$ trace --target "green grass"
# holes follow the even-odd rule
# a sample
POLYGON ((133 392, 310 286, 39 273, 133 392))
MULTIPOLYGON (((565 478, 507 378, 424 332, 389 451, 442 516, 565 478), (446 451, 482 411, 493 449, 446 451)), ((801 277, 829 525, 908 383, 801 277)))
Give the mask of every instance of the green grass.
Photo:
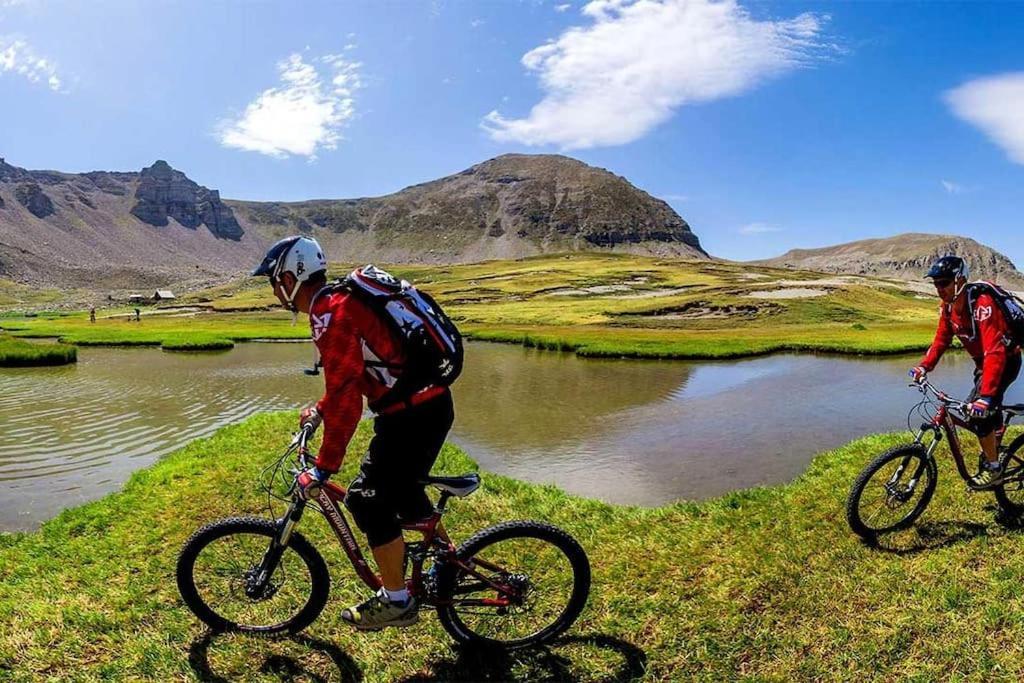
MULTIPOLYGON (((910 285, 876 278, 857 278, 838 286, 815 284, 815 280, 836 278, 820 274, 729 263, 677 260, 614 254, 575 253, 453 266, 387 266, 396 274, 414 282, 438 298, 463 331, 474 338, 570 350, 585 356, 618 356, 648 358, 725 358, 788 351, 851 353, 897 353, 926 349, 934 334, 937 300, 907 290, 910 285), (827 294, 809 298, 772 298, 776 290, 825 287, 827 294)), ((0 325, 19 336, 56 336, 76 344, 158 344, 178 349, 193 339, 240 340, 256 338, 303 338, 309 335, 305 321, 292 328, 263 278, 249 278, 181 297, 179 305, 193 308, 184 314, 170 308, 150 309, 138 324, 125 312, 102 312, 96 324, 90 324, 83 313, 61 318, 4 318, 0 325)), ((333 276, 348 272, 348 266, 332 267, 333 276)))
POLYGON ((77 348, 66 344, 45 344, 33 343, 14 338, 9 335, 0 333, 0 367, 16 367, 61 365, 77 362, 77 348))
POLYGON ((169 350, 193 350, 230 348, 234 342, 258 339, 309 339, 309 329, 304 320, 292 326, 291 315, 283 311, 198 313, 181 315, 171 310, 146 312, 137 323, 129 313, 117 311, 98 316, 96 323, 90 322, 88 314, 80 312, 61 317, 7 318, 0 320, 0 326, 14 336, 27 337, 57 337, 60 341, 82 346, 111 345, 144 345, 161 346, 169 350))
MULTIPOLYGON (((458 653, 431 615, 410 630, 358 635, 339 621, 340 609, 365 595, 323 521, 310 514, 300 528, 323 552, 333 574, 332 599, 323 615, 300 639, 277 641, 207 635, 178 600, 173 574, 177 551, 190 533, 204 523, 230 514, 263 512, 263 499, 252 483, 294 424, 294 414, 261 415, 188 446, 133 477, 122 492, 64 513, 34 533, 0 536, 0 677, 12 680, 537 680, 1018 680, 1024 673, 1024 559, 1019 532, 995 523, 991 496, 967 495, 944 457, 936 497, 917 526, 869 548, 847 530, 842 509, 848 485, 871 456, 907 436, 871 436, 817 457, 804 475, 789 485, 741 491, 699 504, 680 503, 656 509, 620 507, 570 496, 554 488, 486 474, 481 492, 453 503, 448 524, 457 541, 484 526, 512 518, 543 518, 570 530, 587 549, 594 571, 591 601, 567 639, 547 649, 508 656, 458 653)), ((476 468, 463 452, 448 445, 434 472, 454 474, 476 468)), ((342 478, 350 477, 371 432, 364 422, 353 441, 342 478)))

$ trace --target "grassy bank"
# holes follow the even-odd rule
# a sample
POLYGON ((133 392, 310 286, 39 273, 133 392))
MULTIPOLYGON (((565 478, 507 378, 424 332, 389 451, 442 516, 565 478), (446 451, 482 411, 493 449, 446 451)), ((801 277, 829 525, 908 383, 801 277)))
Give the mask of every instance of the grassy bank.
MULTIPOLYGON (((453 266, 394 266, 389 269, 435 295, 464 331, 475 338, 574 351, 580 355, 650 358, 727 358, 785 351, 852 353, 894 353, 926 349, 934 334, 937 299, 917 283, 856 276, 841 277, 740 264, 662 259, 626 255, 577 253, 453 266)), ((2 319, 0 325, 19 335, 57 336, 76 344, 114 344, 141 343, 180 347, 193 339, 234 340, 257 338, 301 338, 309 335, 305 322, 291 328, 288 314, 268 309, 277 304, 263 278, 251 278, 181 297, 181 308, 148 310, 139 324, 125 315, 105 316, 92 325, 83 314, 54 319, 2 319)), ((350 265, 332 267, 334 276, 348 272, 350 265)))
POLYGON ((52 366, 73 363, 77 360, 77 348, 66 344, 37 344, 18 339, 6 334, 0 333, 0 367, 52 366))
POLYGON ((290 313, 282 311, 271 311, 203 314, 181 314, 174 311, 148 311, 137 321, 126 313, 98 316, 96 323, 90 322, 88 313, 75 313, 59 317, 13 318, 0 319, 0 326, 14 336, 29 337, 58 337, 60 341, 82 346, 113 345, 140 345, 161 346, 168 350, 209 350, 231 348, 234 342, 258 339, 309 339, 309 327, 303 320, 293 326, 290 313))
MULTIPOLYGON (((1024 558, 1021 535, 994 522, 990 496, 967 496, 945 462, 936 498, 918 526, 871 549, 858 542, 846 528, 841 507, 850 481, 871 455, 904 437, 872 436, 818 457, 801 478, 789 485, 740 492, 700 504, 679 504, 656 509, 618 507, 568 496, 558 490, 486 474, 483 490, 453 505, 450 527, 457 538, 502 519, 536 517, 564 526, 584 543, 594 568, 594 588, 588 608, 567 638, 549 649, 506 657, 459 654, 430 615, 412 630, 360 635, 340 623, 339 611, 362 594, 324 522, 310 515, 301 528, 326 555, 334 580, 329 608, 302 638, 275 642, 206 634, 178 601, 173 579, 175 556, 183 540, 203 522, 239 512, 261 513, 264 501, 251 482, 293 425, 293 415, 259 416, 192 444, 133 477, 122 492, 63 514, 35 533, 0 537, 0 678, 80 680, 290 680, 303 678, 346 681, 515 680, 771 680, 1016 679, 1024 674, 1024 558)), ((474 467, 465 453, 447 445, 435 472, 458 473, 474 467)), ((352 446, 344 475, 350 477, 370 432, 363 423, 352 446)))

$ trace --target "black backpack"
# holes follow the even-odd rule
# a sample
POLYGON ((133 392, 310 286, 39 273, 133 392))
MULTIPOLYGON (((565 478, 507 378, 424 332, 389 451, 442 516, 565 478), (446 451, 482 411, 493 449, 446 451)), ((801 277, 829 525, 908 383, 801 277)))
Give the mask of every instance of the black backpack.
MULTIPOLYGON (((1024 300, 998 286, 993 283, 984 281, 967 284, 968 301, 970 309, 973 313, 974 303, 979 295, 986 293, 990 295, 999 307, 1010 329, 1013 343, 1018 346, 1024 345, 1024 300)), ((977 336, 977 326, 975 321, 973 336, 977 336)))
POLYGON ((463 366, 463 344, 462 337, 456 326, 430 295, 372 265, 368 265, 355 270, 336 286, 352 294, 383 318, 402 343, 407 360, 397 385, 392 390, 401 397, 430 385, 448 386, 454 382, 460 374, 463 366))

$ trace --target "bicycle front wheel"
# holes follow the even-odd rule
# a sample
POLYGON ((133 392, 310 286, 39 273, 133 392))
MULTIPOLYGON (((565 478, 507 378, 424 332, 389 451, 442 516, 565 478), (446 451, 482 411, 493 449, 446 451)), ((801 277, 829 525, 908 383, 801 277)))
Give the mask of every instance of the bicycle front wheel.
POLYGON ((848 496, 846 508, 848 524, 854 532, 863 538, 870 540, 881 534, 907 528, 921 515, 931 500, 936 485, 937 469, 935 461, 919 443, 893 447, 879 455, 863 470, 854 483, 848 496))
POLYGON ((440 571, 438 596, 440 604, 437 609, 441 625, 460 643, 498 645, 510 649, 546 643, 568 629, 580 615, 589 594, 591 577, 589 561, 583 549, 575 539, 563 530, 546 523, 530 521, 514 521, 497 525, 479 532, 458 548, 457 556, 468 568, 447 564, 440 571))
POLYGON ((325 562, 313 546, 298 533, 293 533, 273 573, 265 578, 259 576, 264 557, 277 533, 275 521, 256 517, 241 517, 221 520, 201 528, 186 543, 177 562, 177 584, 183 600, 195 615, 215 631, 238 631, 262 635, 273 635, 298 632, 314 621, 327 603, 330 579, 325 562))

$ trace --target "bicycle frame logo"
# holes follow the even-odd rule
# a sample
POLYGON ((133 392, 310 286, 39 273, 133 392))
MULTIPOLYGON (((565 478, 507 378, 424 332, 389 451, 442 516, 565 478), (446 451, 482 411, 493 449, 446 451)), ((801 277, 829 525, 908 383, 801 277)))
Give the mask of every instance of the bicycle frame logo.
POLYGON ((360 578, 375 591, 382 586, 380 578, 371 570, 358 546, 350 526, 338 507, 342 502, 346 494, 346 490, 333 482, 329 482, 322 487, 316 500, 320 507, 322 513, 337 536, 360 578))

